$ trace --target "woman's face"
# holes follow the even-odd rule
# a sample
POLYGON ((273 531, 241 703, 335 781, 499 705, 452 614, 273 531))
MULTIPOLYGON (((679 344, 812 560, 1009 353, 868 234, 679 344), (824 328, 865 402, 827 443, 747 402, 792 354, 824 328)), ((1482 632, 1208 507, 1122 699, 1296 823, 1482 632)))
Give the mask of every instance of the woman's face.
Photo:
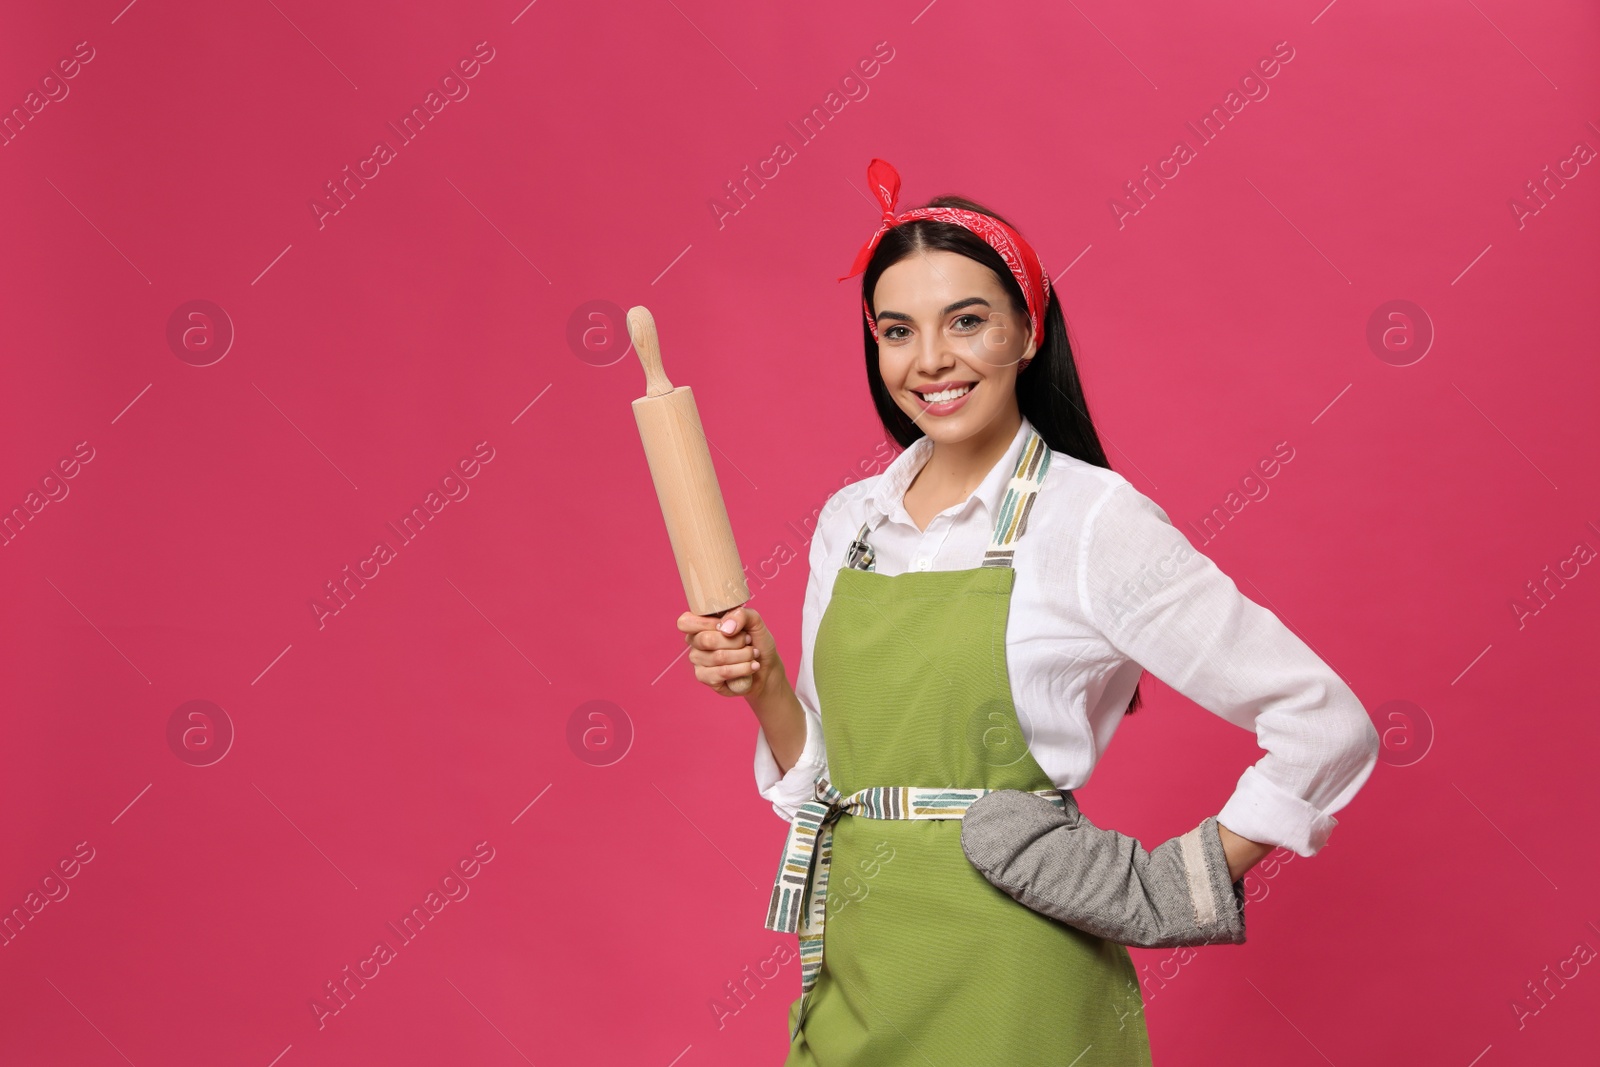
POLYGON ((880 374, 897 405, 934 441, 953 442, 965 439, 1017 407, 1015 385, 1019 362, 1036 354, 1026 315, 1016 308, 990 268, 958 253, 943 251, 915 252, 884 270, 873 293, 879 336, 880 374))

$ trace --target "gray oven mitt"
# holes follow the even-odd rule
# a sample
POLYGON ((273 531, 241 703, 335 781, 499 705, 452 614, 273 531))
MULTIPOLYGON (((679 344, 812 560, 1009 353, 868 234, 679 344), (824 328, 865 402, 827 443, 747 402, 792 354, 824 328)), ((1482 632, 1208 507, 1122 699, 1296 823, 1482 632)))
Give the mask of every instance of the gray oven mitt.
POLYGON ((960 839, 967 858, 988 881, 1030 909, 1087 932, 1124 945, 1153 948, 1220 943, 1240 944, 1245 941, 1243 880, 1231 883, 1215 816, 1208 817, 1199 826, 1146 852, 1135 838, 1094 826, 1080 811, 1071 791, 1062 789, 1063 811, 1041 796, 1015 790, 1000 790, 981 797, 964 813, 960 839))

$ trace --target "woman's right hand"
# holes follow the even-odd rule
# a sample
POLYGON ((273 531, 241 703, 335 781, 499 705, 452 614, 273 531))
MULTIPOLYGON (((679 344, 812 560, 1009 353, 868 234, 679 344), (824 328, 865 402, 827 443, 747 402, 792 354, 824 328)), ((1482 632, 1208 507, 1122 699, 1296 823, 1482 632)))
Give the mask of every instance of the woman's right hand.
POLYGON ((686 612, 679 616, 677 625, 690 649, 688 655, 698 680, 722 696, 740 695, 750 699, 760 696, 768 683, 768 676, 781 670, 774 639, 757 612, 747 606, 740 606, 719 617, 694 615, 686 612), (743 693, 735 694, 728 687, 728 682, 741 677, 751 677, 751 687, 743 693))

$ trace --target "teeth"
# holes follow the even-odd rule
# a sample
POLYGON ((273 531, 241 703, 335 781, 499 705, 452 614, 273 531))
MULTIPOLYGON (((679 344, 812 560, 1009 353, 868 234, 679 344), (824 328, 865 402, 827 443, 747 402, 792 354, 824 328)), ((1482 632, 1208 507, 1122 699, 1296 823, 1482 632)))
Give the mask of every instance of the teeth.
POLYGON ((956 399, 964 395, 973 387, 969 384, 934 393, 921 393, 924 400, 929 403, 941 403, 956 399))

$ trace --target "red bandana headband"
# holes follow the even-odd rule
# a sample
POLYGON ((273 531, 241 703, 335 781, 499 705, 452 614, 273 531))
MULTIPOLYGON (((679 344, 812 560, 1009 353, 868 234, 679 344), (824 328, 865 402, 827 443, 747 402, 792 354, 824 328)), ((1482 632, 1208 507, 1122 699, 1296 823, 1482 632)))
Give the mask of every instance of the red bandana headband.
MULTIPOLYGON (((1049 295, 1050 280, 1034 251, 1018 232, 994 217, 964 209, 941 207, 913 209, 897 215, 894 209, 900 193, 901 179, 894 167, 882 159, 873 158, 868 167, 868 185, 883 209, 883 220, 878 230, 860 249, 850 272, 838 280, 843 281, 864 271, 884 233, 893 226, 920 219, 930 219, 960 226, 974 233, 995 249, 1014 275, 1025 298, 1033 338, 1042 339, 1044 309, 1049 295)), ((863 296, 863 309, 873 337, 877 339, 879 335, 870 307, 863 296)), ((1019 370, 1032 361, 1024 360, 1019 365, 1019 370)))

